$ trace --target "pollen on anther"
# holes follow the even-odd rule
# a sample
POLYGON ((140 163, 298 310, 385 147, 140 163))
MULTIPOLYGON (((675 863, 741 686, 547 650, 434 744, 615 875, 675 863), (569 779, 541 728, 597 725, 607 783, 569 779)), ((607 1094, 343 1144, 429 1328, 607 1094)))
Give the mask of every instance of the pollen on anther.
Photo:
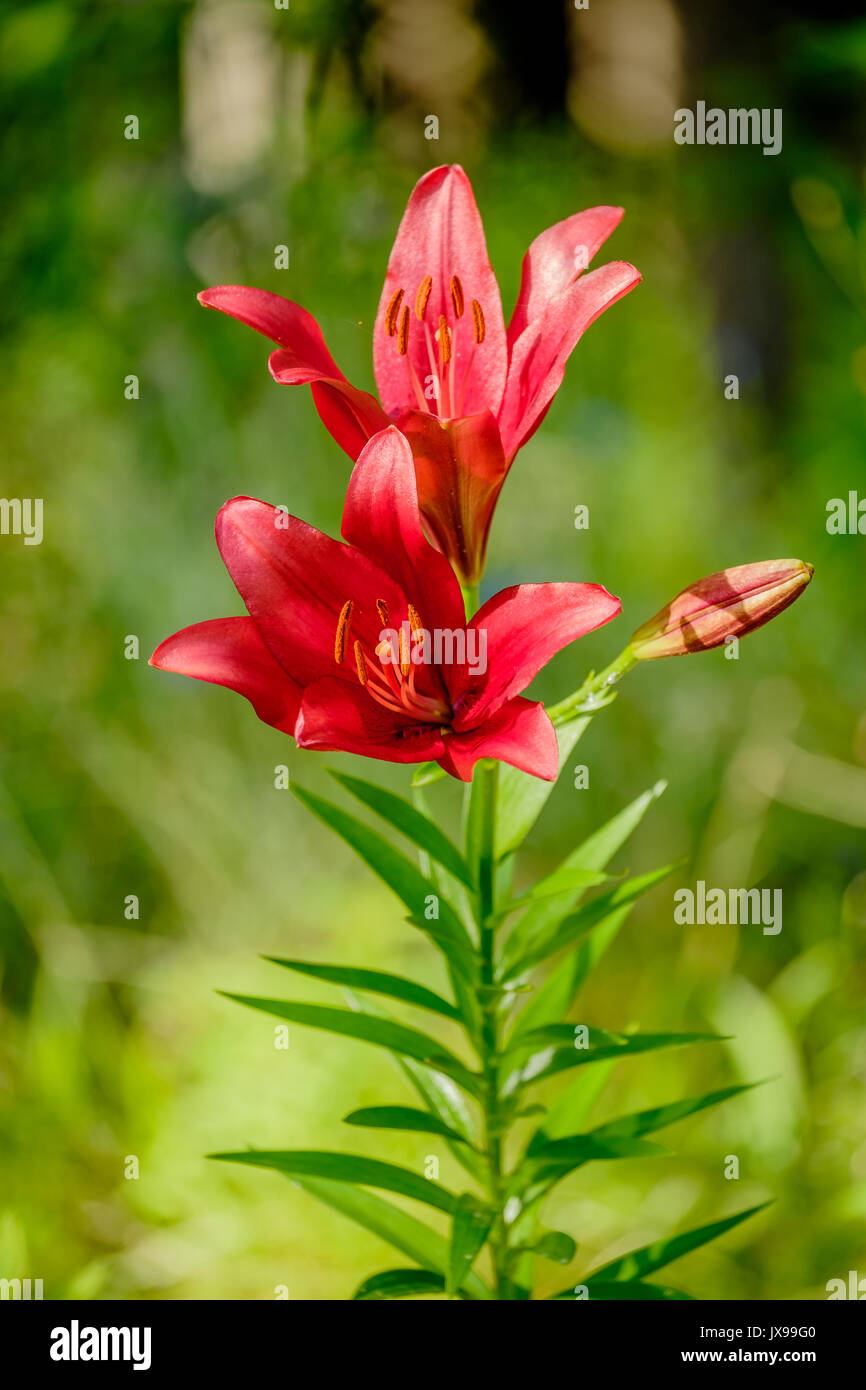
POLYGON ((360 641, 354 641, 354 653, 358 678, 362 686, 366 686, 368 682, 366 663, 362 647, 360 641))
POLYGON ((411 629, 414 634, 423 630, 423 626, 420 617, 416 608, 410 603, 408 606, 408 617, 411 629))
POLYGON ((400 287, 392 296, 386 308, 384 319, 384 326, 389 336, 394 336, 397 329, 397 321, 400 308, 404 294, 404 290, 400 287))
POLYGON ((463 316, 465 303, 462 283, 457 275, 452 275, 450 283, 450 290, 455 314, 458 319, 463 316))
POLYGON ((450 361, 451 357, 451 336, 447 321, 444 316, 440 316, 439 322, 438 335, 440 357, 443 365, 447 365, 450 361))
POLYGON ((390 627, 390 613, 387 603, 379 598, 376 602, 376 606, 379 617, 383 627, 390 627))
POLYGON ((407 352, 409 328, 409 310, 408 306, 404 306, 400 317, 397 344, 399 353, 405 356, 407 352))
POLYGON ((432 277, 428 274, 421 282, 418 289, 415 302, 415 314, 419 321, 423 321, 425 314, 427 305, 431 291, 432 285, 432 277))
POLYGON ((477 345, 483 343, 485 336, 485 322, 481 306, 477 300, 473 299, 471 302, 471 308, 473 320, 473 327, 474 339, 477 345))
POLYGON ((352 600, 347 600, 343 606, 340 613, 335 638, 334 655, 336 664, 342 664, 345 654, 346 640, 354 605, 352 600))

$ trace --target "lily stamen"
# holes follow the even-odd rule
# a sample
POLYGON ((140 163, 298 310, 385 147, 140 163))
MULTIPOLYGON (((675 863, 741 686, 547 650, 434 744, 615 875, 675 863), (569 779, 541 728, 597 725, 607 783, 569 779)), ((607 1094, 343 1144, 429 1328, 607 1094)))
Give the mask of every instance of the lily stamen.
POLYGON ((465 304, 462 284, 458 276, 452 275, 450 283, 450 291, 455 314, 458 319, 463 316, 465 304))
POLYGON ((417 291, 415 303, 415 314, 419 321, 423 321, 432 286, 432 277, 428 274, 421 282, 417 291))
POLYGON ((398 351, 402 356, 406 356, 408 347, 409 319, 409 310, 408 306, 404 306, 400 315, 399 326, 397 333, 397 343, 398 351))
POLYGON ((397 326, 397 318, 404 295, 404 290, 400 288, 392 295, 385 312, 384 324, 386 331, 389 336, 394 336, 397 326))
POLYGON ((340 613, 335 636, 334 655, 335 661, 338 665, 342 664, 345 654, 346 641, 354 605, 352 599, 346 601, 340 613))

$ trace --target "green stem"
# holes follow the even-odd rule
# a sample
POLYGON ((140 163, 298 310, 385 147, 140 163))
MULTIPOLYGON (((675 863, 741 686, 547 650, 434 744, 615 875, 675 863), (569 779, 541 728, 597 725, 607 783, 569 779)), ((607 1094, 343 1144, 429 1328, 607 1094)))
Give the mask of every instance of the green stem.
POLYGON ((495 925, 496 895, 495 883, 496 863, 495 843, 498 778, 498 763, 484 760, 477 765, 472 791, 476 840, 477 902, 477 920, 479 936, 482 1026, 481 1031, 481 1057, 484 1080, 483 1115, 489 1205, 496 1214, 488 1237, 493 1260, 496 1296, 501 1299, 510 1297, 506 1269, 508 1255, 504 1218, 502 1133, 500 1116, 498 998, 496 987, 495 925))
POLYGON ((547 711, 554 725, 559 726, 585 715, 591 715, 615 699, 614 684, 636 664, 637 660, 630 648, 626 648, 618 657, 598 674, 592 673, 578 690, 555 705, 549 706, 547 711))
POLYGON ((463 596, 467 623, 477 611, 480 605, 479 585, 477 583, 473 585, 465 585, 461 583, 461 591, 463 596))

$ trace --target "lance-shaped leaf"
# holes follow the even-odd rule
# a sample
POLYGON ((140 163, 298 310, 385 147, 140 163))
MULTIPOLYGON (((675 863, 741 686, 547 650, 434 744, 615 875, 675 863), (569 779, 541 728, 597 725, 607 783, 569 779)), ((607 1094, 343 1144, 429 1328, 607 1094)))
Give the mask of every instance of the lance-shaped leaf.
MULTIPOLYGON (((393 1300, 417 1297, 428 1297, 445 1293, 445 1280, 442 1275, 431 1271, 419 1269, 392 1269, 374 1275, 363 1281, 354 1294, 352 1301, 393 1300)), ((467 1297, 463 1293, 459 1297, 467 1297)))
MULTIPOLYGON (((583 1136, 601 1141, 613 1139, 633 1139, 655 1131, 747 1091, 756 1083, 732 1086, 651 1109, 622 1116, 596 1127, 583 1136)), ((554 1131, 559 1117, 552 1118, 552 1110, 533 1136, 526 1150, 527 1158, 546 1153, 552 1143, 568 1137, 554 1131)))
MULTIPOLYGON (((636 799, 569 854, 556 872, 565 873, 571 869, 604 870, 611 859, 633 832, 654 800, 663 793, 666 783, 660 782, 636 799)), ((549 937, 563 916, 562 898, 551 902, 540 902, 529 909, 516 925, 506 945, 506 959, 510 962, 519 958, 532 942, 549 937)))
POLYGON ((639 796, 586 839, 570 857, 577 863, 592 868, 604 869, 617 851, 623 846, 640 823, 651 804, 663 794, 668 784, 663 779, 639 796))
POLYGON ((546 1138, 561 1138, 575 1132, 584 1124, 605 1087, 616 1064, 615 1059, 609 1059, 580 1072, 556 1097, 550 1105, 541 1126, 546 1138))
POLYGON ((586 1298, 583 1292, 585 1286, 589 1301, 692 1301, 691 1296, 676 1289, 633 1281, 628 1283, 600 1282, 586 1286, 577 1284, 548 1297, 550 1301, 572 1301, 586 1298))
POLYGON ((446 1283, 446 1291, 451 1298, 459 1291, 475 1259, 483 1247, 492 1223, 493 1214, 481 1205, 478 1198, 469 1193, 464 1193, 457 1200, 453 1215, 452 1232, 446 1283))
POLYGON ((710 1033, 649 1034, 614 1035, 590 1028, 587 1033, 587 1046, 575 1047, 574 1025, 566 1024, 549 1026, 536 1032, 540 1037, 530 1033, 515 1046, 515 1054, 529 1044, 537 1047, 524 1064, 509 1075, 503 1088, 504 1094, 511 1094, 519 1085, 542 1080, 561 1071, 612 1058, 618 1059, 653 1050, 699 1043, 724 1041, 724 1036, 710 1033))
MULTIPOLYGON (((290 1176, 293 1184, 378 1237, 425 1269, 438 1273, 444 1286, 444 1277, 447 1266, 449 1246, 445 1239, 416 1218, 378 1195, 344 1182, 337 1182, 294 1173, 290 1176)), ((475 1271, 471 1271, 463 1286, 463 1296, 472 1299, 489 1300, 492 1296, 486 1284, 475 1271)))
POLYGON ((437 1116, 412 1107, 398 1106, 377 1106, 359 1109, 344 1117, 344 1123, 362 1127, 390 1129, 403 1131, 436 1134, 457 1143, 469 1143, 467 1139, 437 1116))
POLYGON ((627 904, 611 912, 587 932, 572 951, 567 954, 535 991, 516 1019, 511 1033, 510 1042, 515 1041, 529 1031, 561 1019, 568 1013, 586 978, 612 943, 631 909, 631 904, 627 904))
POLYGON ((457 1197, 440 1185, 398 1165, 357 1155, 311 1150, 291 1150, 281 1151, 247 1150, 239 1152, 220 1153, 209 1155, 212 1159, 275 1170, 290 1177, 305 1176, 324 1179, 394 1192, 450 1214, 455 1210, 457 1197))
MULTIPOLYGON (((473 1040, 480 1040, 483 1025, 476 987, 477 968, 474 956, 471 960, 466 961, 464 969, 458 969, 449 961, 449 974, 462 1025, 473 1040)), ((452 907, 465 924, 474 924, 472 905, 473 895, 463 882, 449 874, 446 869, 425 851, 420 850, 420 867, 422 872, 433 884, 436 890, 452 907)), ((412 794, 417 810, 431 821, 424 787, 414 787, 412 794)))
POLYGON ((419 1031, 393 1021, 365 1013, 300 1002, 247 996, 224 992, 226 997, 249 1007, 292 1022, 346 1036, 386 1048, 399 1055, 414 1058, 450 1076, 472 1095, 480 1095, 480 1075, 472 1072, 437 1041, 419 1031))
MULTIPOLYGON (((499 860, 519 849, 544 807, 556 783, 540 780, 507 764, 500 768, 496 834, 496 855, 499 860)), ((591 717, 584 717, 559 727, 556 731, 559 748, 559 767, 560 773, 589 722, 591 717)))
POLYGON ((609 876, 601 872, 579 868, 559 868, 537 882, 518 896, 505 903, 493 920, 499 921, 504 919, 516 910, 542 903, 546 905, 555 900, 568 899, 569 906, 577 891, 598 885, 609 880, 609 876))
POLYGON ((591 1293, 595 1284, 623 1283, 627 1284, 644 1279, 648 1275, 690 1252, 712 1241, 773 1203, 765 1202, 727 1218, 660 1240, 624 1255, 591 1273, 585 1281, 591 1293))
POLYGON ((573 1238, 566 1233, 554 1230, 548 1230, 539 1233, 532 1243, 515 1247, 516 1249, 537 1255, 555 1263, 568 1264, 575 1256, 577 1249, 577 1245, 573 1238))
POLYGON ((416 982, 394 974, 354 967, 346 967, 273 957, 264 957, 270 962, 304 975, 353 989, 358 989, 389 997, 435 1013, 454 1021, 460 1021, 460 1015, 456 1007, 433 991, 416 982))
POLYGON ((632 1138, 653 1132, 748 1091, 760 1082, 734 1085, 705 1094, 619 1117, 593 1129, 590 1133, 597 1138, 632 1138))
POLYGON ((448 902, 438 893, 416 866, 379 835, 347 812, 305 789, 293 785, 294 794, 320 819, 342 837, 409 909, 411 923, 426 932, 454 966, 464 973, 467 969, 467 959, 474 960, 472 944, 463 924, 448 902), (435 923, 426 921, 425 909, 431 896, 437 898, 439 915, 435 923))
POLYGON ((516 978, 544 958, 571 944, 581 936, 601 923, 619 909, 632 904, 673 871, 670 865, 647 874, 631 878, 585 904, 564 918, 558 916, 552 921, 546 917, 543 921, 534 917, 535 909, 531 908, 520 919, 506 942, 500 976, 505 979, 516 978))
POLYGON ((665 1156, 669 1151, 661 1146, 641 1138, 611 1137, 599 1137, 592 1133, 548 1141, 520 1166, 515 1175, 516 1187, 524 1183, 547 1182, 551 1179, 559 1180, 588 1162, 617 1159, 665 1156))
POLYGON ((378 785, 334 769, 328 769, 331 776, 341 785, 388 823, 446 869, 449 873, 469 887, 473 887, 472 877, 466 861, 455 845, 429 817, 401 797, 378 785))
MULTIPOLYGON (((446 1138, 446 1144, 453 1156, 476 1180, 483 1181, 485 1170, 484 1162, 473 1145, 475 1131, 471 1112, 465 1096, 456 1083, 448 1076, 408 1057, 391 1053, 394 1063, 408 1080, 430 1112, 461 1135, 465 1142, 459 1145, 446 1138)), ((348 1001, 360 1012, 383 1018, 390 1017, 380 1006, 351 995, 348 1001)))

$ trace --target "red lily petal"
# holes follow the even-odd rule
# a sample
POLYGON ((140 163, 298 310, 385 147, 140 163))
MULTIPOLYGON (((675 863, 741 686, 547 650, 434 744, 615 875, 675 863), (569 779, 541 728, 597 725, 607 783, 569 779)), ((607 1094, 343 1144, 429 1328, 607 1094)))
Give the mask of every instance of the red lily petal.
MULTIPOLYGON (((356 461, 364 446, 374 434, 388 427, 392 423, 373 395, 351 386, 348 382, 321 379, 310 383, 315 405, 321 419, 334 439, 352 459, 356 461)), ((270 359, 271 370, 277 380, 281 379, 274 369, 274 360, 281 355, 275 352, 270 359)))
POLYGON ((417 610, 425 627, 464 628, 465 610, 459 584, 445 556, 433 548, 424 535, 420 516, 412 451, 403 434, 393 426, 375 436, 362 451, 348 484, 341 531, 346 541, 358 547, 393 578, 417 610))
POLYGON ((486 672, 472 675, 463 668, 458 675, 459 688, 451 687, 455 710, 454 727, 457 731, 480 728, 507 700, 525 689, 537 672, 562 648, 618 615, 622 604, 601 585, 580 583, 548 583, 539 585, 518 585, 501 591, 484 604, 468 626, 486 633, 486 672))
POLYGON ((399 417, 398 425, 412 449, 419 501, 429 532, 465 584, 475 584, 483 570, 489 531, 496 502, 508 471, 498 428, 490 411, 444 423, 421 411, 410 411, 399 417))
POLYGON ((340 380, 344 378, 326 346, 322 332, 315 319, 303 308, 275 293, 245 286, 219 286, 201 292, 197 299, 206 307, 216 309, 240 321, 290 352, 294 360, 296 373, 307 371, 308 375, 296 375, 295 381, 307 381, 321 376, 340 380))
POLYGON ((410 197, 390 257, 374 331, 374 368, 381 400, 389 415, 419 405, 410 380, 407 363, 411 363, 422 386, 431 371, 425 333, 413 310, 418 288, 427 275, 433 279, 424 319, 433 332, 444 315, 452 331, 456 381, 462 384, 474 349, 472 366, 461 403, 451 414, 474 414, 486 408, 496 412, 502 400, 507 364, 507 351, 499 288, 489 262, 483 228, 469 180, 460 165, 437 167, 419 180, 410 197), (408 353, 403 356, 398 352, 396 336, 389 336, 385 324, 385 311, 397 290, 404 289, 404 303, 409 309, 408 353), (469 306, 472 299, 478 300, 485 318, 485 341, 475 349, 469 306), (450 287, 454 275, 461 280, 466 311, 456 330, 450 287))
POLYGON ((183 629, 165 640, 151 656, 149 664, 159 669, 182 674, 229 688, 244 696, 252 705, 259 718, 268 724, 292 735, 301 700, 301 686, 288 676, 272 655, 250 617, 229 617, 202 622, 183 629))
POLYGON ((299 747, 329 751, 344 751, 394 762, 407 763, 439 760, 444 747, 441 727, 432 725, 421 725, 379 705, 360 684, 352 684, 332 678, 324 678, 305 688, 295 733, 299 747))
POLYGON ((513 348, 499 424, 508 461, 536 429, 563 379, 566 360, 584 332, 603 312, 640 282, 641 275, 630 263, 611 262, 583 276, 555 297, 540 316, 525 329, 513 348))
POLYGON ((540 315, 555 296, 570 285, 586 267, 623 218, 624 208, 600 206, 579 212, 549 227, 532 242, 523 260, 521 287, 508 329, 508 343, 511 348, 524 329, 540 315))
POLYGON ((340 612, 348 598, 354 600, 350 637, 374 648, 381 628, 375 600, 382 599, 399 612, 406 599, 389 575, 375 566, 364 554, 329 537, 300 520, 253 498, 235 498, 223 506, 216 521, 216 536, 221 555, 250 614, 274 657, 302 686, 323 676, 343 674, 347 680, 356 681, 351 640, 347 645, 346 665, 338 667, 334 656, 335 635, 340 612))
POLYGON ((481 758, 489 757, 504 761, 543 780, 554 781, 558 774, 559 765, 558 744, 554 728, 541 703, 517 697, 510 700, 479 728, 446 736, 444 754, 439 760, 446 771, 463 781, 471 781, 475 763, 481 758))

